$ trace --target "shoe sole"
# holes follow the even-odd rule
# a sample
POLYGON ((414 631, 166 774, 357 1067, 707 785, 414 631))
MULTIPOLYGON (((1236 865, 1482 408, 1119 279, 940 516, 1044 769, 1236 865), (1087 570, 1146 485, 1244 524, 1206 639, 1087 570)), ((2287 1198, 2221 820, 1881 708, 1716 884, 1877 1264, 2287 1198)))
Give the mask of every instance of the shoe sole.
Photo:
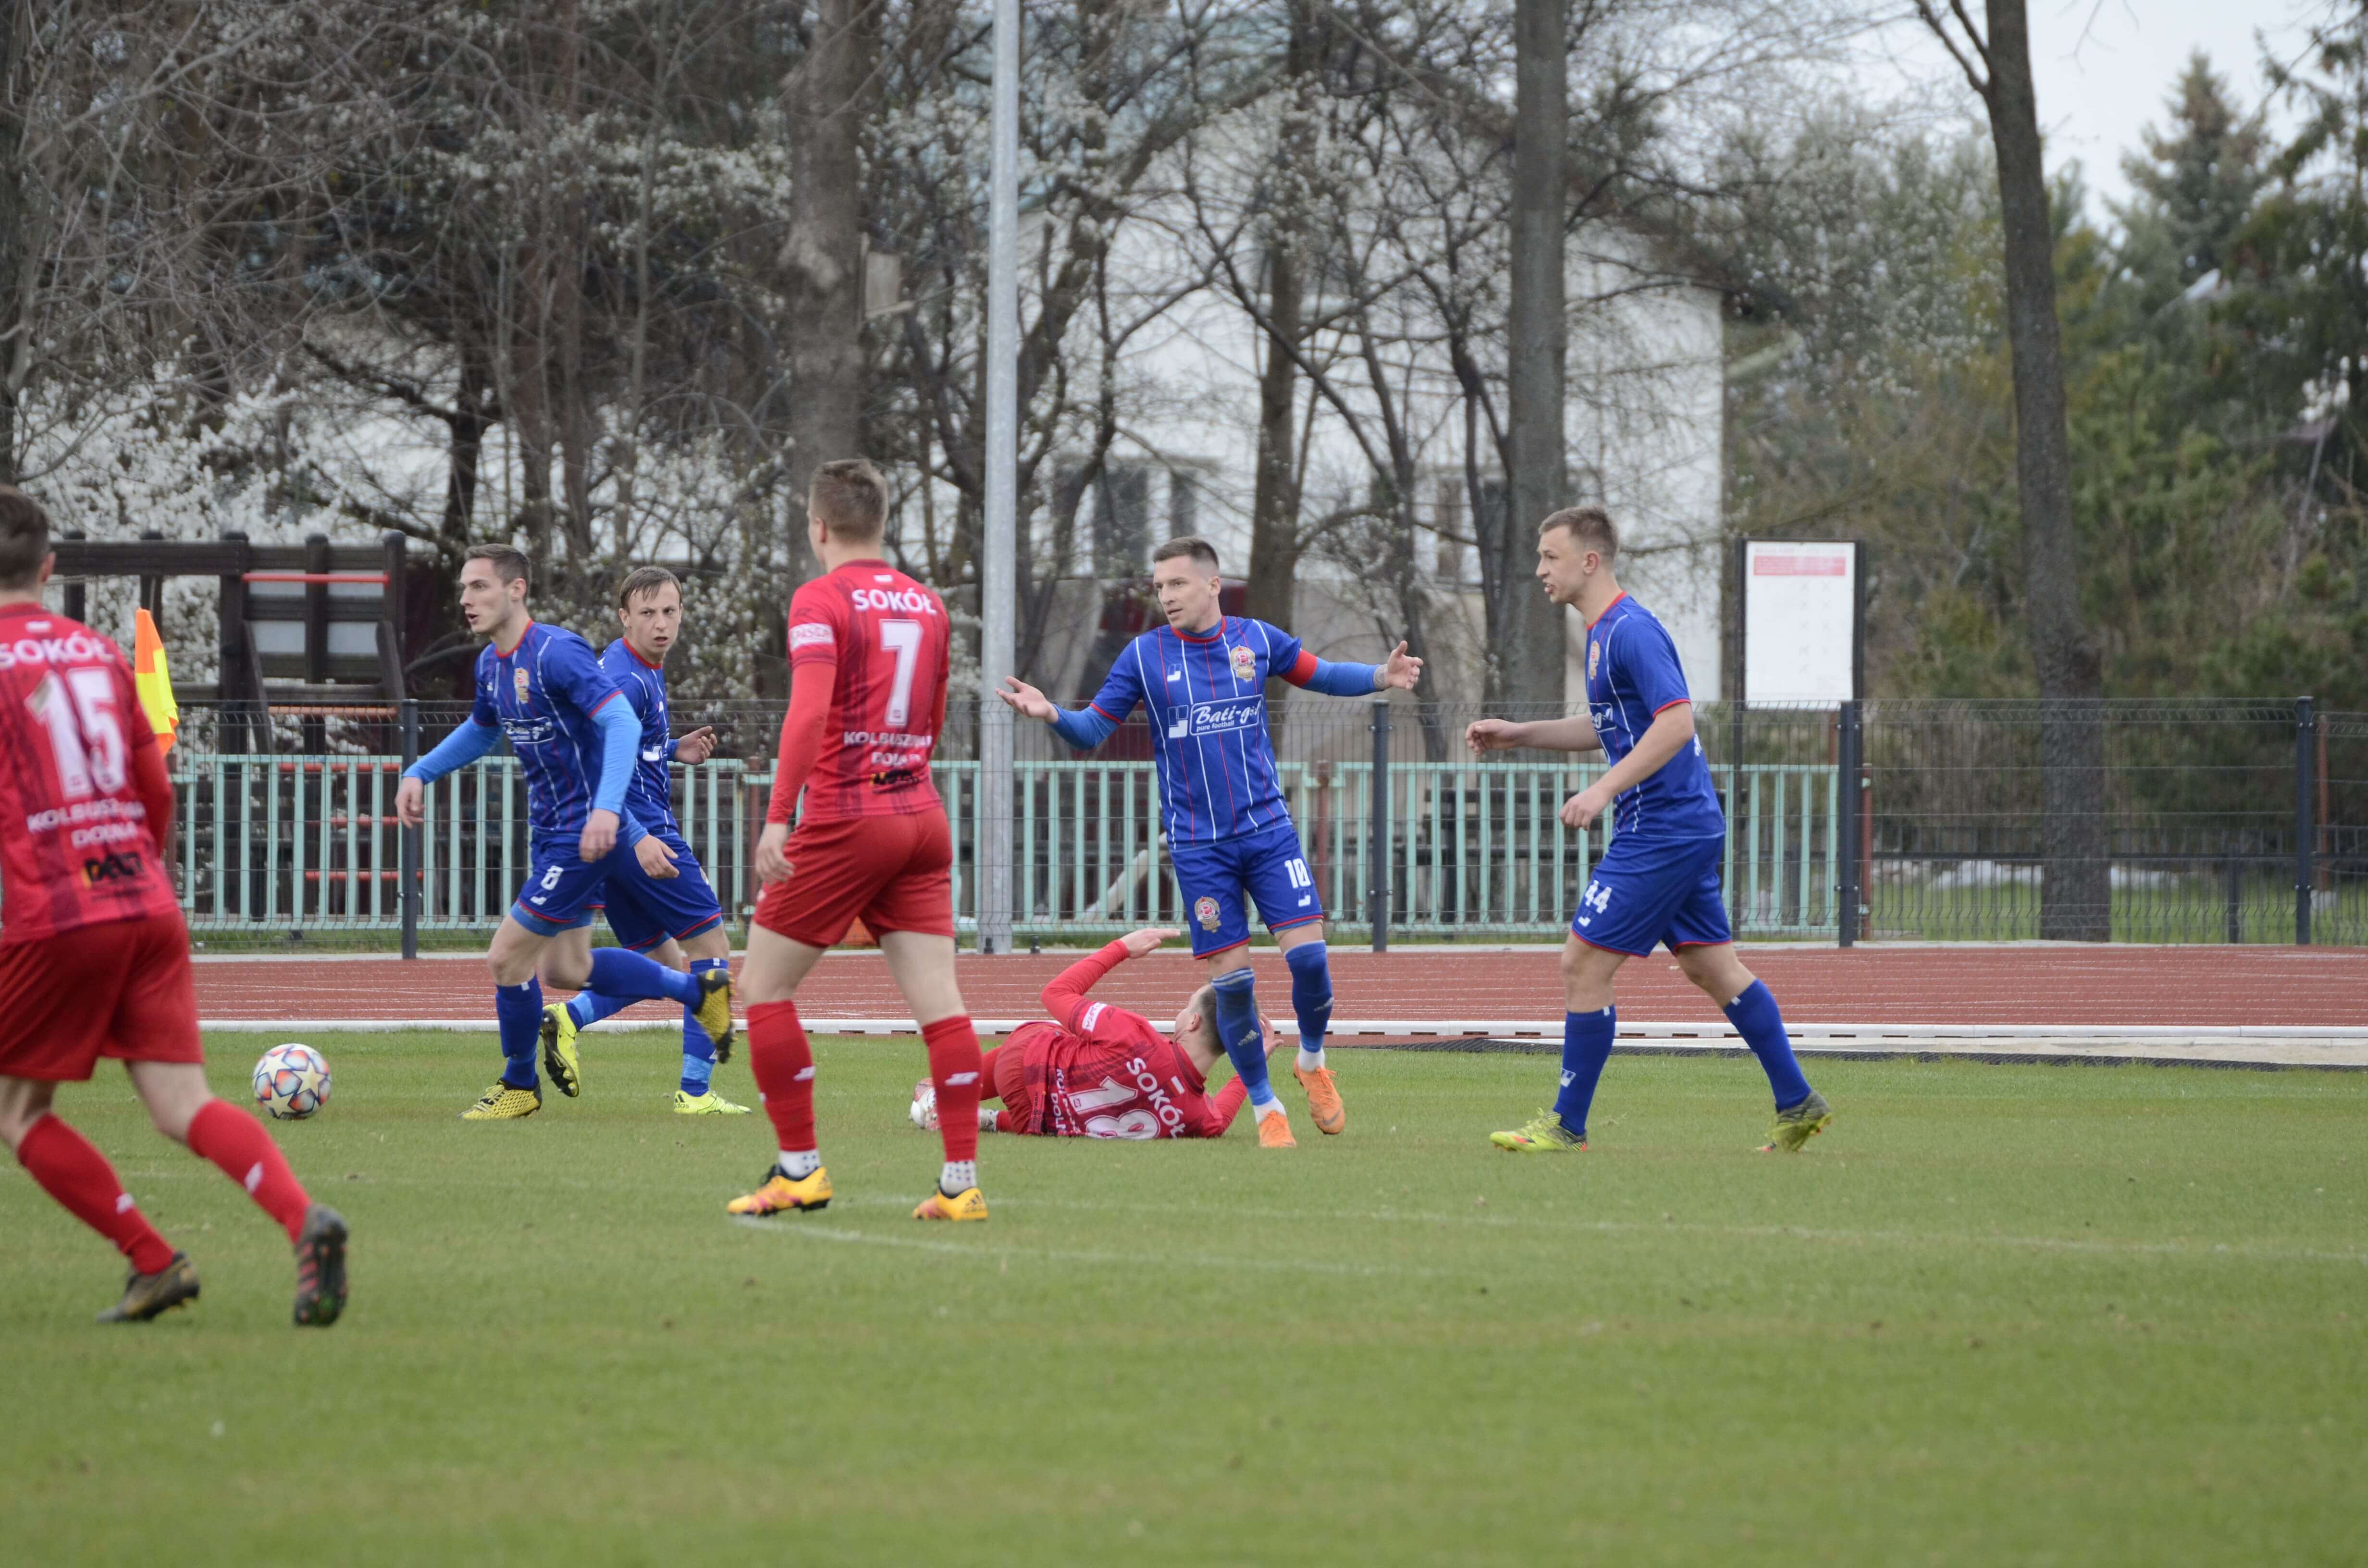
POLYGON ((791 1205, 759 1210, 731 1210, 727 1205, 727 1211, 737 1217, 768 1219, 782 1213, 804 1213, 818 1212, 829 1207, 830 1199, 825 1199, 809 1204, 791 1205))
POLYGON ((569 1062, 561 1052, 558 1043, 558 1027, 555 1019, 547 1013, 541 1023, 542 1064, 546 1074, 564 1096, 575 1098, 580 1093, 581 1081, 577 1063, 569 1062))
POLYGON ((343 1219, 333 1210, 323 1209, 319 1212, 317 1229, 314 1221, 309 1218, 298 1246, 308 1253, 313 1267, 314 1286, 309 1296, 301 1290, 292 1309, 296 1326, 328 1326, 339 1320, 349 1292, 344 1255, 349 1231, 343 1219))
POLYGON ((1506 1152, 1519 1153, 1554 1153, 1585 1152, 1586 1144, 1554 1145, 1519 1139, 1516 1135, 1504 1133, 1492 1133, 1489 1138, 1493 1146, 1506 1152))
POLYGON ((539 1104, 527 1110, 512 1115, 492 1115, 477 1114, 472 1111, 465 1111, 459 1116, 461 1119, 485 1121, 507 1119, 522 1119, 538 1112, 541 1108, 539 1104))

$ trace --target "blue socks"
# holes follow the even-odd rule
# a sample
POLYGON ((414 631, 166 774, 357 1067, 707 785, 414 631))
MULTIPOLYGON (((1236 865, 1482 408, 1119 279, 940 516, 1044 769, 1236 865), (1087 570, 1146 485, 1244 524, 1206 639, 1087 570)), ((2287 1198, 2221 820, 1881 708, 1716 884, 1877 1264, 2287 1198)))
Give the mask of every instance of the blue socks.
POLYGON ((1597 1012, 1566 1012, 1561 1084, 1554 1108, 1558 1119, 1566 1131, 1584 1141, 1592 1097, 1610 1055, 1616 1033, 1616 1007, 1609 1006, 1597 1012))
POLYGON ((1752 984, 1723 1010, 1759 1061, 1769 1079, 1778 1109, 1796 1105, 1806 1099, 1811 1091, 1793 1052, 1778 1005, 1764 983, 1755 979, 1752 984))
POLYGON ((1252 971, 1245 968, 1223 973, 1212 982, 1215 995, 1216 1030, 1255 1109, 1277 1102, 1269 1080, 1252 971))
POLYGON ((630 1000, 667 998, 687 1006, 696 1006, 701 995, 700 988, 693 976, 666 967, 651 958, 620 948, 594 948, 585 990, 630 1000))
MULTIPOLYGON (((684 1008, 682 1072, 678 1086, 683 1093, 696 1097, 708 1093, 714 1064, 714 1044, 696 1019, 695 1007, 687 1004, 684 1008)), ((729 971, 729 958, 690 960, 690 976, 695 984, 700 976, 712 971, 729 971)))
POLYGON ((521 1089, 536 1089, 539 1085, 539 1057, 543 1003, 539 979, 531 977, 519 985, 495 986, 495 1009, 505 1065, 502 1077, 504 1084, 521 1089))
POLYGON ((580 991, 565 1006, 569 1016, 579 1029, 614 1014, 633 1004, 637 997, 614 996, 587 988, 580 991))
POLYGON ((1311 1072, 1324 1067, 1323 1051, 1332 1013, 1333 1000, 1326 944, 1318 939, 1292 948, 1283 954, 1292 973, 1292 999, 1299 1028, 1299 1068, 1311 1072))

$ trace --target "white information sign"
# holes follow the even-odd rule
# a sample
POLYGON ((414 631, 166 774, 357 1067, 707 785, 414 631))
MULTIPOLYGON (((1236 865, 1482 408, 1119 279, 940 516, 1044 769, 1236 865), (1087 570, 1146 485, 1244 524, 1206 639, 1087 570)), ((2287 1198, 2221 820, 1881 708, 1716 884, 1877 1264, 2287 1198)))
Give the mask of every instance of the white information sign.
POLYGON ((1806 703, 1834 706, 1855 698, 1859 551, 1855 542, 1746 541, 1743 565, 1744 696, 1748 703, 1806 703))

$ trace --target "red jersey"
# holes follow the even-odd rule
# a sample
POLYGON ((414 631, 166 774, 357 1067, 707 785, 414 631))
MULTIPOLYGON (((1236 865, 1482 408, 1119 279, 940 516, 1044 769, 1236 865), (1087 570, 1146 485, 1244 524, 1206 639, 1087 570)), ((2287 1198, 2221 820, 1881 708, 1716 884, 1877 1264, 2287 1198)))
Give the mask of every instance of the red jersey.
POLYGON ((178 914, 178 901, 157 846, 169 828, 174 800, 160 750, 136 695, 131 669, 117 645, 86 627, 29 602, 0 606, 0 944, 11 945, 106 922, 178 914))
POLYGON ((1046 1135, 1149 1140, 1221 1137, 1246 1101, 1247 1089, 1236 1076, 1212 1098, 1207 1096, 1203 1075, 1190 1058, 1137 1013, 1087 998, 1087 990, 1126 957, 1122 945, 1114 942, 1064 971, 1042 994, 1058 1024, 1032 1023, 1015 1030, 1002 1049, 1021 1051, 1032 1108, 1030 1132, 1046 1135))
MULTIPOLYGON (((827 715, 811 772, 804 776, 803 820, 824 820, 942 810, 928 763, 945 716, 951 632, 944 606, 935 592, 880 560, 852 562, 801 586, 792 597, 788 624, 788 653, 793 676, 827 665, 835 669, 827 715)), ((777 794, 773 821, 787 821, 787 804, 777 794)))

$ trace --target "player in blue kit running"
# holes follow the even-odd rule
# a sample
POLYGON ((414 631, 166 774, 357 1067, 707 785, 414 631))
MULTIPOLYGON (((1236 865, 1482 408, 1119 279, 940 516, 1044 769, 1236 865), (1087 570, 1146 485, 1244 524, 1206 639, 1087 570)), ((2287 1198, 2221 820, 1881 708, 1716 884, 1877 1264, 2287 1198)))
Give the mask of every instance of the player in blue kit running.
POLYGON ((1180 537, 1153 551, 1153 585, 1168 625, 1140 635, 1121 653, 1091 704, 1084 710, 1064 710, 1031 686, 1010 677, 1000 694, 1014 710, 1049 723, 1067 743, 1082 751, 1100 744, 1141 703, 1150 719, 1169 852, 1187 910, 1195 956, 1207 960, 1221 1038, 1254 1108, 1262 1148, 1295 1146, 1284 1110, 1269 1084, 1249 955, 1247 898, 1254 902, 1292 974, 1292 1003, 1301 1031, 1294 1074, 1307 1094, 1311 1118, 1324 1134, 1344 1131, 1346 1113, 1323 1049, 1333 1006, 1320 900, 1282 795, 1263 693, 1269 676, 1327 695, 1349 697, 1416 687, 1423 665, 1400 643, 1382 665, 1320 661, 1289 633, 1258 620, 1223 615, 1218 556, 1207 540, 1180 537))
POLYGON ((1673 641, 1659 622, 1621 589, 1612 572, 1619 545, 1617 528, 1600 508, 1558 510, 1541 524, 1537 574, 1553 604, 1576 608, 1587 622, 1587 715, 1523 723, 1486 718, 1467 728, 1466 742, 1475 754, 1520 746, 1572 752, 1602 749, 1611 766, 1601 778, 1564 803, 1560 815, 1566 827, 1584 831, 1610 810, 1614 835, 1579 901, 1562 958, 1566 1009, 1561 1085, 1555 1106, 1519 1130, 1492 1133, 1497 1147, 1526 1153, 1586 1149, 1588 1111, 1617 1032, 1612 981, 1622 963, 1665 943, 1688 978, 1719 1005, 1767 1073, 1777 1109, 1768 1150, 1796 1151, 1831 1122, 1834 1113, 1801 1074, 1774 997, 1736 956, 1718 876, 1726 825, 1695 730, 1691 701, 1673 641))
MULTIPOLYGON (((663 871, 652 872, 637 858, 617 857, 600 894, 606 919, 623 948, 692 975, 728 974, 731 949, 719 901, 673 814, 670 761, 697 766, 713 754, 713 730, 698 727, 679 738, 671 737, 664 661, 680 630, 683 608, 679 580, 664 567, 645 566, 628 574, 617 590, 621 635, 604 650, 599 663, 638 716, 639 756, 625 803, 632 815, 672 858, 663 871)), ((712 1089, 712 1069, 729 1056, 729 1039, 720 1049, 699 1021, 696 1006, 683 1009, 682 1070, 671 1108, 683 1115, 743 1115, 750 1110, 712 1089)), ((542 1028, 543 1062, 555 1080, 580 1080, 578 1030, 631 1005, 634 999, 586 988, 564 1005, 546 1005, 542 1028)), ((586 926, 564 933, 553 943, 553 955, 565 949, 570 971, 587 971, 593 952, 586 926)))
MULTIPOLYGON (((533 622, 526 608, 528 560, 511 546, 483 545, 465 555, 460 583, 462 611, 470 629, 491 638, 476 662, 472 716, 404 773, 395 799, 398 819, 408 827, 423 824, 427 785, 486 754, 507 737, 526 782, 530 829, 529 877, 488 949, 505 1066, 500 1079, 463 1115, 467 1119, 511 1119, 531 1115, 541 1107, 537 1059, 544 1016, 538 966, 556 936, 590 921, 589 906, 609 871, 629 858, 662 875, 671 857, 624 806, 643 726, 581 637, 533 622)), ((633 999, 666 997, 698 1009, 700 1024, 721 1046, 731 1035, 729 982, 722 974, 690 977, 620 948, 593 951, 582 974, 547 970, 553 981, 633 999)), ((554 1077, 564 1095, 578 1092, 573 1078, 554 1077)))

